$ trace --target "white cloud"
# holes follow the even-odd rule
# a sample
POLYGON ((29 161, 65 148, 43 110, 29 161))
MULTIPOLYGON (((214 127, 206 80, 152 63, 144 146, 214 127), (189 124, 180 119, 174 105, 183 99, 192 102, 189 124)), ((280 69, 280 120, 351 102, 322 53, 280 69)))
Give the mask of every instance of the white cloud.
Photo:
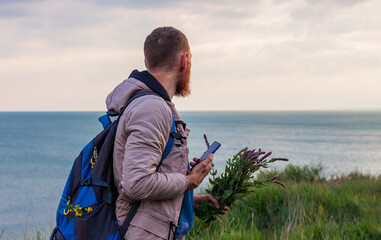
POLYGON ((109 91, 135 68, 142 69, 144 65, 142 48, 145 37, 157 26, 172 25, 180 29, 188 36, 193 56, 192 82, 193 92, 191 98, 175 100, 180 109, 246 110, 348 108, 379 108, 381 84, 377 79, 381 72, 381 46, 381 19, 379 15, 381 4, 377 1, 304 1, 300 0, 280 1, 229 1, 165 1, 159 5, 156 0, 150 3, 138 1, 128 1, 122 4, 116 1, 31 1, 5 2, 0 5, 0 27, 2 31, 0 58, 0 110, 104 110, 104 99, 109 91))

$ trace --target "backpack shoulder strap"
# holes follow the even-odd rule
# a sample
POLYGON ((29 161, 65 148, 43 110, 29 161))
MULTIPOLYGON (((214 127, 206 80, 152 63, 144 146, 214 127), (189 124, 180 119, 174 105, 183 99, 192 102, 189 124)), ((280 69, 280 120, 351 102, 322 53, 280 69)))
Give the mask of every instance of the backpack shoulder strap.
MULTIPOLYGON (((162 157, 156 169, 156 173, 157 172, 163 161, 168 155, 172 148, 174 142, 173 132, 176 132, 176 121, 175 121, 172 113, 171 112, 172 117, 172 121, 171 128, 168 141, 163 153, 162 157)), ((157 93, 152 91, 141 91, 143 92, 139 92, 132 97, 126 104, 122 109, 120 113, 119 114, 119 118, 123 113, 124 111, 131 102, 137 98, 147 95, 154 95, 162 97, 157 93)))
MULTIPOLYGON (((125 220, 121 226, 120 225, 119 230, 120 238, 123 239, 130 225, 130 224, 138 209, 140 207, 141 201, 135 201, 131 207, 131 208, 127 215, 125 220)), ((161 166, 163 161, 169 154, 174 144, 174 138, 171 133, 176 131, 176 123, 174 119, 173 114, 171 114, 172 116, 172 120, 171 129, 169 133, 169 137, 168 141, 161 158, 156 168, 156 172, 158 172, 160 167, 161 166)), ((148 95, 156 95, 161 96, 156 93, 151 91, 144 91, 146 92, 141 92, 137 94, 129 100, 119 115, 119 117, 121 116, 123 112, 130 102, 131 102, 135 99, 141 96, 148 95)))
MULTIPOLYGON (((110 120, 109 116, 118 116, 119 119, 121 115, 122 115, 124 111, 131 102, 136 99, 143 96, 148 95, 154 95, 162 97, 159 94, 152 91, 141 91, 143 92, 139 92, 129 99, 128 101, 119 113, 113 111, 109 111, 98 119, 102 124, 105 129, 108 125, 110 120)), ((172 148, 174 141, 173 133, 177 132, 176 131, 176 121, 175 121, 172 113, 171 112, 172 118, 172 120, 171 129, 169 133, 169 138, 161 159, 157 167, 156 171, 158 171, 159 167, 161 166, 162 162, 168 155, 172 148)))
POLYGON ((142 96, 149 95, 155 95, 160 96, 160 95, 152 91, 141 91, 143 92, 139 92, 129 99, 125 105, 123 107, 120 112, 112 111, 107 111, 106 114, 103 115, 98 118, 98 119, 101 123, 103 125, 104 129, 108 127, 112 122, 110 118, 111 117, 116 117, 116 116, 120 117, 129 104, 134 100, 142 96))
MULTIPOLYGON (((169 138, 167 144, 165 148, 161 159, 157 166, 156 171, 157 172, 163 161, 168 155, 170 152, 174 143, 174 140, 173 133, 177 132, 176 131, 176 122, 172 113, 171 112, 172 118, 172 120, 171 129, 169 133, 169 138)), ((129 99, 125 106, 124 106, 119 114, 118 113, 119 118, 130 103, 134 100, 140 97, 147 95, 154 95, 162 97, 157 93, 152 91, 141 91, 143 92, 139 92, 129 99)), ((99 120, 102 122, 100 119, 102 118, 100 116, 99 120)), ((109 113, 110 112, 107 112, 107 116, 109 113)), ((101 123, 104 125, 106 124, 101 123)))
POLYGON ((174 138, 171 133, 174 132, 176 132, 176 128, 175 121, 173 115, 172 116, 172 123, 170 132, 168 141, 163 153, 162 157, 160 161, 157 166, 156 171, 157 173, 164 159, 167 157, 171 150, 174 143, 174 138))

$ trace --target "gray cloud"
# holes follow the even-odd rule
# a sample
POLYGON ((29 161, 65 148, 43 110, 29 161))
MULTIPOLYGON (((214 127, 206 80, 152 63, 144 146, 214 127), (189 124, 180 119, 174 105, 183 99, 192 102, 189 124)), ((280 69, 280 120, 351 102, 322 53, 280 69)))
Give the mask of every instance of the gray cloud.
POLYGON ((347 7, 351 7, 355 5, 363 3, 370 0, 322 0, 316 1, 318 0, 303 0, 310 5, 314 6, 319 5, 324 5, 328 4, 328 5, 332 4, 333 5, 347 7))
POLYGON ((91 0, 86 1, 89 3, 95 3, 102 6, 111 7, 120 7, 132 9, 138 8, 142 9, 161 8, 165 8, 169 6, 174 6, 174 7, 178 5, 179 1, 173 0, 163 0, 159 1, 155 0, 148 0, 144 1, 138 0, 125 0, 127 1, 111 0, 106 1, 98 0, 95 1, 91 0))
POLYGON ((8 5, 4 4, 6 5, 0 5, 0 19, 3 18, 14 18, 27 16, 30 13, 25 9, 23 9, 17 6, 12 5, 8 5))
MULTIPOLYGON (((49 96, 61 97, 63 107, 65 103, 63 93, 54 89, 56 84, 66 91, 70 91, 70 86, 63 86, 62 81, 66 81, 81 88, 91 83, 97 83, 97 94, 102 95, 111 86, 104 79, 120 79, 118 73, 127 75, 130 68, 143 68, 142 44, 147 34, 156 26, 173 25, 182 30, 189 38, 193 55, 194 100, 193 109, 204 109, 209 107, 194 99, 201 97, 205 89, 216 89, 216 102, 224 103, 224 96, 229 89, 231 96, 239 96, 245 93, 245 101, 257 102, 250 93, 254 89, 271 89, 273 98, 278 94, 286 94, 290 102, 296 103, 306 95, 319 96, 319 93, 327 95, 330 102, 335 103, 335 93, 347 96, 347 92, 356 89, 360 93, 365 91, 363 86, 353 80, 366 75, 362 84, 372 84, 377 87, 375 79, 380 74, 381 36, 381 19, 379 15, 380 4, 376 1, 305 1, 301 0, 285 1, 216 1, 129 1, 121 3, 117 1, 87 1, 1 1, 0 10, 0 26, 2 30, 0 62, 4 67, 0 72, 0 79, 7 79, 7 83, 2 91, 2 98, 9 99, 15 98, 7 93, 20 87, 13 83, 21 83, 29 76, 29 85, 21 84, 31 88, 35 85, 37 91, 47 84, 53 89, 49 96), (304 95, 293 96, 290 92, 294 89, 303 89, 304 95), (324 89, 320 90, 315 87, 320 84, 324 89), (340 89, 340 83, 346 86, 340 89)), ((255 95, 271 107, 272 98, 261 92, 255 95)), ((308 106, 307 100, 300 105, 308 106)), ((85 96, 88 100, 93 96, 85 96)), ((348 97, 347 102, 353 101, 348 97)))

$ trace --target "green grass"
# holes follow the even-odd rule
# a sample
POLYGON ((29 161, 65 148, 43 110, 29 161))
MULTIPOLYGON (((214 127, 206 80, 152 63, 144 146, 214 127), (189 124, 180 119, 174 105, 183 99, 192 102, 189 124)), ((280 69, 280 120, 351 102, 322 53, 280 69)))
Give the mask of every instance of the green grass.
POLYGON ((43 231, 41 227, 37 227, 33 230, 34 229, 23 229, 21 233, 17 236, 5 236, 5 231, 3 228, 0 232, 0 240, 4 239, 5 240, 43 240, 48 239, 50 238, 50 234, 46 232, 46 229, 44 230, 43 231))
POLYGON ((337 176, 332 176, 327 180, 322 173, 323 168, 319 166, 301 167, 292 165, 288 165, 284 170, 261 172, 258 177, 278 175, 280 180, 286 184, 286 190, 275 184, 259 189, 253 194, 237 202, 226 215, 208 225, 203 224, 196 218, 195 226, 186 239, 300 239, 381 239, 381 176, 377 177, 356 172, 347 175, 337 176))
MULTIPOLYGON (((250 240, 261 239, 341 239, 370 239, 381 240, 381 176, 377 177, 357 172, 353 172, 347 175, 325 177, 322 173, 324 169, 320 166, 302 166, 288 165, 284 170, 280 171, 273 170, 259 173, 258 178, 278 175, 280 180, 286 184, 286 190, 276 184, 268 185, 236 203, 227 214, 207 226, 197 219, 194 227, 186 239, 210 239, 214 240, 221 239, 246 239, 250 240)), ((48 239, 49 234, 38 228, 33 231, 33 229, 25 230, 23 235, 19 238, 8 238, 4 236, 4 231, 0 231, 0 239, 14 239, 33 240, 48 239)))

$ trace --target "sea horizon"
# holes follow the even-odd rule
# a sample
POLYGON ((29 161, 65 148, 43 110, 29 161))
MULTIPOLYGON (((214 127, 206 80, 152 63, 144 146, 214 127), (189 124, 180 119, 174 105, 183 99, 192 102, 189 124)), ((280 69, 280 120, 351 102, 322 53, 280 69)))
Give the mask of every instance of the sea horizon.
MULTIPOLYGON (((381 112, 381 108, 379 109, 288 109, 272 110, 274 109, 268 110, 185 110, 177 109, 179 113, 184 112, 212 112, 210 113, 217 112, 244 112, 242 113, 249 112, 361 112, 381 112)), ((26 113, 47 113, 51 112, 52 113, 65 112, 69 113, 74 112, 72 113, 79 112, 107 112, 107 110, 16 110, 12 111, 4 110, 0 110, 0 113, 17 113, 21 112, 26 113)))
MULTIPOLYGON (((289 164, 300 166, 318 164, 323 164, 325 176, 347 174, 356 170, 376 176, 381 175, 381 111, 254 111, 178 111, 191 130, 188 140, 190 149, 189 159, 201 156, 206 147, 203 137, 205 132, 210 142, 217 140, 223 144, 215 154, 214 162, 219 174, 223 171, 226 161, 244 147, 259 148, 267 152, 272 151, 272 156, 290 158, 289 162, 276 162, 273 166, 277 169, 282 169, 289 164)), ((38 111, 34 112, 0 112, 0 181, 4 184, 0 185, 0 229, 5 228, 9 234, 17 233, 19 224, 26 224, 23 217, 29 215, 33 216, 28 221, 45 225, 54 222, 55 211, 66 180, 74 160, 82 149, 102 128, 97 119, 105 111, 69 111, 45 112, 38 111)))

